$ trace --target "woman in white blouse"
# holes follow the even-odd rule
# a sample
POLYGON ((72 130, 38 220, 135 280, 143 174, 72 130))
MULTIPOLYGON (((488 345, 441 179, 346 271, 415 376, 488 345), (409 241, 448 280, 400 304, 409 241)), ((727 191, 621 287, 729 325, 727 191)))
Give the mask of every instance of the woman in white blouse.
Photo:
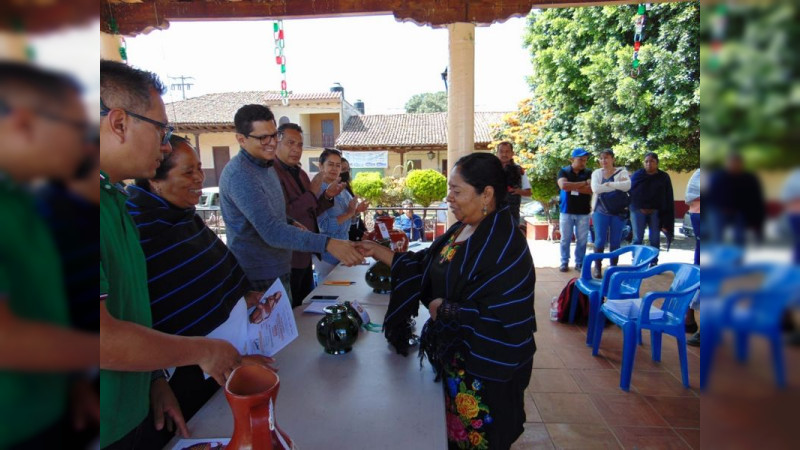
MULTIPOLYGON (((622 232, 627 214, 627 208, 623 211, 615 210, 618 203, 610 201, 608 194, 616 190, 626 192, 630 190, 631 183, 629 173, 624 167, 620 168, 614 166, 614 153, 610 148, 599 152, 598 158, 601 168, 597 169, 592 173, 591 184, 593 194, 593 213, 592 217, 595 234, 594 249, 596 253, 603 252, 608 239, 611 251, 618 249, 620 245, 622 232)), ((599 259, 595 264, 593 271, 593 277, 602 279, 602 263, 599 259)), ((617 264, 616 257, 610 261, 612 266, 617 264)))

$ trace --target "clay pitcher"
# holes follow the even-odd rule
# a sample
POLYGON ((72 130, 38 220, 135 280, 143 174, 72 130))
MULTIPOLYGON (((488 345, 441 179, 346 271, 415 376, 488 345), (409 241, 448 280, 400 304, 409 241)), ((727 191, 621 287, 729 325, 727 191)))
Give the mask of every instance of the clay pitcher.
POLYGON ((234 432, 226 450, 285 450, 296 449, 294 443, 277 425, 275 419, 275 404, 279 386, 279 379, 276 373, 269 368, 259 365, 243 365, 238 367, 232 372, 225 385, 225 395, 233 413, 234 423, 234 432))
POLYGON ((407 236, 403 231, 393 229, 394 222, 394 218, 389 216, 380 216, 375 219, 375 223, 373 231, 365 234, 362 238, 362 240, 373 240, 382 244, 385 241, 378 227, 378 223, 384 223, 389 234, 389 239, 394 245, 394 250, 398 252, 406 252, 410 241, 407 236))

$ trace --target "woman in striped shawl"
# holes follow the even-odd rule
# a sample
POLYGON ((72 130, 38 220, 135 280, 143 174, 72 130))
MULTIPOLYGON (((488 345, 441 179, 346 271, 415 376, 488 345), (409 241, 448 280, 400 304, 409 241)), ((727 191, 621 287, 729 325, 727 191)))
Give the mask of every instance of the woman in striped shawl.
POLYGON ((458 222, 427 249, 419 252, 397 253, 371 242, 358 243, 364 253, 392 266, 392 293, 384 324, 386 337, 400 354, 407 354, 412 337, 411 318, 416 315, 420 302, 428 308, 431 317, 422 330, 420 356, 428 358, 444 385, 449 448, 506 449, 522 434, 525 420, 524 393, 531 377, 533 356, 536 348, 533 334, 536 328, 533 306, 535 275, 531 255, 524 237, 515 226, 505 202, 506 180, 499 158, 488 153, 476 153, 461 158, 450 173, 448 203, 458 222))
MULTIPOLYGON (((204 177, 197 154, 187 140, 173 135, 170 141, 173 150, 164 160, 152 179, 136 179, 136 185, 126 188, 130 196, 126 204, 137 226, 141 245, 146 258, 153 329, 167 333, 186 336, 204 336, 229 340, 243 355, 246 349, 246 334, 248 319, 248 307, 259 306, 253 312, 251 320, 261 312, 258 302, 262 293, 250 290, 250 284, 234 256, 226 246, 195 212, 195 205, 199 202, 204 177)), ((200 366, 184 366, 176 369, 169 382, 186 420, 190 418, 213 394, 219 387, 213 378, 205 379, 200 366)), ((245 360, 262 363, 272 362, 272 358, 249 356, 245 360)), ((153 383, 164 381, 154 377, 153 383)))

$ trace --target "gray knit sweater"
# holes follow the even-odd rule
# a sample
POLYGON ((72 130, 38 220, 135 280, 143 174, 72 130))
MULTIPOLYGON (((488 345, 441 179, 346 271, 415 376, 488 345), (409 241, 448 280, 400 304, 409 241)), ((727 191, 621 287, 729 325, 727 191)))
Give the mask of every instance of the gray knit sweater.
POLYGON ((223 169, 219 182, 222 214, 225 222, 228 246, 234 254, 251 282, 277 278, 290 272, 292 251, 299 251, 323 253, 326 246, 327 236, 301 230, 287 223, 286 206, 280 182, 274 168, 265 162, 256 160, 245 151, 241 150, 223 169))

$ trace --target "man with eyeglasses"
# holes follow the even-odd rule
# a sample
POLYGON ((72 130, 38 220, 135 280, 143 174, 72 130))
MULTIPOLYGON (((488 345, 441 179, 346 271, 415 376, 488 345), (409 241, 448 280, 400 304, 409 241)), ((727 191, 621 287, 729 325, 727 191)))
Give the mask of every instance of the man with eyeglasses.
POLYGON ((0 220, 0 448, 31 449, 63 446, 65 428, 71 423, 67 418, 68 371, 82 371, 97 365, 98 336, 96 332, 81 332, 68 328, 70 312, 64 285, 63 269, 51 233, 35 209, 29 190, 33 181, 43 179, 65 179, 71 177, 86 154, 88 125, 78 85, 69 77, 25 64, 10 62, 0 62, 0 220))
POLYGON ((163 436, 156 432, 164 427, 165 422, 175 425, 181 435, 189 435, 179 406, 163 375, 163 368, 192 365, 198 365, 221 385, 235 367, 241 363, 241 356, 231 344, 223 340, 165 334, 152 329, 146 265, 136 226, 125 207, 127 196, 118 183, 126 179, 153 177, 165 154, 171 151, 165 106, 160 95, 166 90, 156 75, 117 62, 101 61, 100 68, 101 101, 100 146, 101 192, 100 215, 100 318, 101 416, 100 447, 112 449, 131 448, 159 448, 163 446, 163 436))
MULTIPOLYGON (((287 215, 287 206, 278 174, 273 166, 278 144, 278 132, 273 113, 264 105, 251 104, 241 107, 235 115, 236 138, 242 149, 224 168, 220 178, 221 209, 226 224, 227 244, 236 257, 251 283, 253 290, 267 290, 276 279, 280 279, 288 294, 292 298, 290 278, 292 251, 322 253, 329 252, 346 265, 359 264, 363 258, 350 242, 303 230, 290 224, 287 215)), ((301 303, 302 298, 293 300, 301 303)))

